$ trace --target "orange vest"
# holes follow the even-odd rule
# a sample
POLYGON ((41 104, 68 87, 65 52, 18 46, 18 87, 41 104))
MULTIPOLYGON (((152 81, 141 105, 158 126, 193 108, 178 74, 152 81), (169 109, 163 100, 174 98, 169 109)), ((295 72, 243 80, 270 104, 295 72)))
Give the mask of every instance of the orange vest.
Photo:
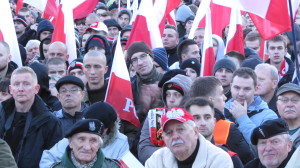
POLYGON ((221 120, 217 121, 214 129, 213 135, 215 142, 216 146, 218 144, 228 144, 226 143, 228 138, 230 128, 230 124, 231 126, 232 122, 226 120, 220 119, 221 120))

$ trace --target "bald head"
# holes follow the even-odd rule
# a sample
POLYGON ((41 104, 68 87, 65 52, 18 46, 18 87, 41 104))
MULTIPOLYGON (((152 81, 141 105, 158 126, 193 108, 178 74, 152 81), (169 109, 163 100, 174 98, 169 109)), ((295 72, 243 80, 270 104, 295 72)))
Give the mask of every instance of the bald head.
POLYGON ((6 42, 2 41, 0 41, 0 72, 5 69, 6 69, 7 66, 11 58, 10 50, 9 46, 6 42))
POLYGON ((46 59, 52 59, 50 58, 58 57, 66 61, 67 61, 69 56, 68 54, 67 47, 64 43, 58 41, 56 42, 55 42, 51 44, 50 44, 47 55, 48 55, 48 58, 46 59))
POLYGON ((85 55, 83 59, 83 62, 86 62, 84 61, 90 58, 97 58, 95 57, 99 58, 104 61, 105 64, 105 66, 107 62, 106 57, 102 52, 93 50, 91 51, 90 51, 87 53, 85 55))

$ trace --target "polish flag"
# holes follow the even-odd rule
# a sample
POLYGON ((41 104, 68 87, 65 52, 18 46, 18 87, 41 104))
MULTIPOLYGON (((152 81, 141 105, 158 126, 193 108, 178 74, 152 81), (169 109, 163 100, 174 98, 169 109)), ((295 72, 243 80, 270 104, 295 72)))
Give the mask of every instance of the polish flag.
POLYGON ((85 18, 88 14, 93 12, 95 7, 96 7, 97 3, 98 5, 99 0, 72 0, 73 5, 75 6, 73 10, 73 13, 74 19, 80 19, 85 18))
POLYGON ((16 8, 15 13, 18 14, 20 9, 22 8, 24 3, 23 4, 23 0, 18 0, 16 6, 16 8))
POLYGON ((132 90, 131 85, 129 74, 127 69, 125 61, 120 42, 120 36, 118 37, 115 53, 111 70, 111 73, 107 90, 106 95, 105 102, 109 103, 110 104, 115 108, 119 115, 120 119, 125 120, 131 123, 137 127, 139 128, 140 127, 140 123, 136 113, 135 106, 134 106, 132 90))
POLYGON ((74 29, 73 12, 71 7, 69 3, 73 3, 69 1, 64 1, 64 4, 60 4, 58 8, 58 12, 55 23, 54 24, 54 30, 51 42, 60 41, 66 44, 68 49, 68 54, 69 56, 68 61, 69 63, 73 61, 73 60, 77 58, 76 47, 75 33, 74 29))
POLYGON ((221 5, 242 10, 250 13, 252 14, 249 14, 255 25, 257 29, 260 33, 264 39, 269 39, 283 32, 291 29, 290 18, 289 16, 287 0, 232 0, 228 1, 220 0, 213 0, 214 3, 221 5))
POLYGON ((22 62, 19 49, 17 38, 14 25, 10 7, 9 1, 5 0, 1 2, 0 9, 0 41, 5 41, 9 45, 12 58, 11 60, 17 64, 20 68, 22 66, 22 62))
POLYGON ((53 19, 54 16, 55 18, 58 11, 58 2, 55 1, 57 0, 23 0, 24 2, 34 7, 43 12, 43 17, 49 20, 53 19))
POLYGON ((163 34, 164 28, 166 23, 166 19, 168 19, 168 23, 174 25, 175 27, 174 21, 170 14, 170 12, 177 8, 180 4, 180 0, 156 0, 154 4, 154 12, 152 12, 156 14, 156 17, 158 24, 159 22, 159 27, 161 35, 163 34))
POLYGON ((215 62, 215 58, 213 48, 212 34, 211 21, 211 17, 210 8, 207 8, 206 15, 206 21, 205 32, 204 37, 202 54, 201 63, 201 67, 200 76, 213 76, 213 69, 215 62))
POLYGON ((154 16, 153 11, 154 11, 152 1, 148 0, 142 0, 139 9, 138 13, 133 24, 131 34, 126 45, 125 49, 127 50, 128 48, 133 42, 138 41, 143 41, 151 47, 149 48, 154 48, 163 47, 163 46, 159 29, 159 25, 157 21, 154 16))
POLYGON ((226 53, 233 50, 237 51, 243 54, 244 56, 244 45, 243 30, 241 14, 240 10, 232 8, 231 13, 230 23, 228 35, 227 40, 226 49, 226 53))

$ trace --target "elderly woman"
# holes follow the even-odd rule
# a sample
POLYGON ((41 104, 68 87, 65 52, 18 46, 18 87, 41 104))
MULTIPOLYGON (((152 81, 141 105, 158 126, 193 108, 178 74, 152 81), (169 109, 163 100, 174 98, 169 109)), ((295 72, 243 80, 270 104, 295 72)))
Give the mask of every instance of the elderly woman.
POLYGON ((67 147, 65 152, 61 159, 61 161, 56 163, 50 167, 57 168, 98 168, 118 168, 122 166, 118 161, 106 158, 105 157, 100 148, 103 142, 101 136, 104 130, 104 124, 96 119, 86 119, 77 122, 73 126, 70 131, 66 134, 66 138, 68 138, 69 142, 69 146, 67 147))

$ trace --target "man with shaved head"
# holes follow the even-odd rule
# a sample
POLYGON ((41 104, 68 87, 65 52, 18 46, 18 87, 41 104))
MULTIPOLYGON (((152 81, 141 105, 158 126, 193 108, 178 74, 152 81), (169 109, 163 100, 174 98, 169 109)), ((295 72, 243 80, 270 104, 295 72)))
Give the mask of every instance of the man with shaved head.
POLYGON ((69 56, 68 53, 68 52, 66 44, 65 44, 61 42, 57 41, 50 44, 50 45, 47 53, 48 57, 47 59, 54 58, 54 57, 58 57, 66 61, 68 61, 69 56))
POLYGON ((6 42, 2 41, 0 41, 0 81, 4 78, 9 78, 13 70, 16 69, 17 65, 12 62, 10 62, 11 58, 10 50, 9 46, 6 42))

